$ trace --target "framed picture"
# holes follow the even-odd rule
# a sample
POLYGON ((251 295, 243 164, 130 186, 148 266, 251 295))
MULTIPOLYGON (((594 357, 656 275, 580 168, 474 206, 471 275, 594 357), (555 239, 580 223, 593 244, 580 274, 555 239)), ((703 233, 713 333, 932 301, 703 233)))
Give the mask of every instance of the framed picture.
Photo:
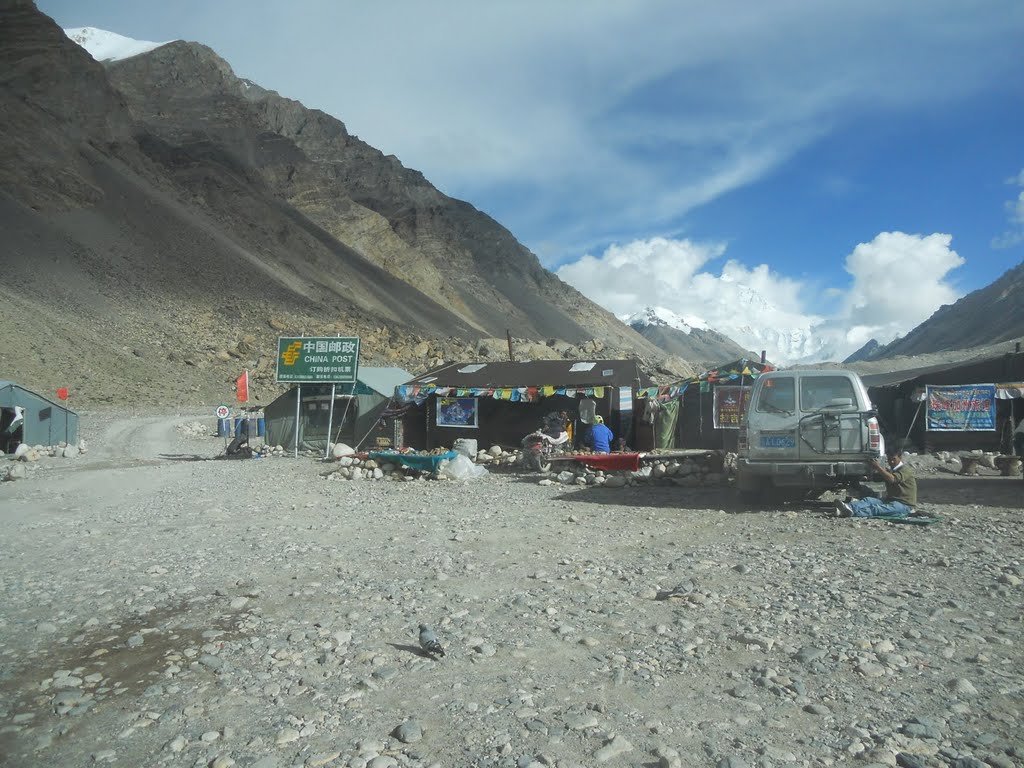
POLYGON ((474 397, 467 398, 438 398, 437 402, 436 425, 440 427, 473 428, 478 427, 478 399, 474 397))

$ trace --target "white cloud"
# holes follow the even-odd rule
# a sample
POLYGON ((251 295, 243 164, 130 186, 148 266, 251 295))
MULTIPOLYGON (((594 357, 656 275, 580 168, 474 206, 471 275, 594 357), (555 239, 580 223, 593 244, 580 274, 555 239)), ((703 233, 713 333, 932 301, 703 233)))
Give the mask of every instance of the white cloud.
POLYGON ((873 338, 884 344, 911 330, 929 317, 942 305, 954 303, 962 295, 946 281, 948 273, 966 262, 950 246, 952 238, 949 234, 914 235, 898 232, 884 232, 876 236, 871 242, 858 244, 846 258, 845 269, 853 278, 840 312, 831 324, 835 328, 849 328, 843 334, 853 350, 873 338))
POLYGON ((916 235, 887 231, 858 246, 846 257, 846 269, 853 281, 848 285, 827 290, 834 313, 825 317, 807 311, 809 293, 820 293, 818 288, 774 272, 766 263, 751 268, 729 259, 716 270, 713 263, 726 253, 726 245, 657 238, 610 246, 601 256, 590 255, 560 268, 556 274, 600 305, 620 316, 636 312, 647 306, 662 306, 680 315, 693 315, 750 349, 774 341, 769 357, 778 362, 790 362, 806 355, 842 359, 873 338, 884 344, 912 330, 943 304, 953 303, 960 295, 947 281, 947 274, 965 262, 951 247, 950 234, 916 235))

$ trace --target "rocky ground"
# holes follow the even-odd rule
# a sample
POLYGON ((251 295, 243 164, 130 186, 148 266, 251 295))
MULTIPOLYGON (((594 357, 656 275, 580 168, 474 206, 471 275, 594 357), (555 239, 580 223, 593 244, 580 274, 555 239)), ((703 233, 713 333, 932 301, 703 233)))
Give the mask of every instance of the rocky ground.
POLYGON ((826 504, 751 511, 737 505, 730 488, 539 486, 536 476, 494 472, 473 482, 326 482, 321 463, 307 459, 205 461, 223 450, 223 440, 188 429, 197 414, 85 413, 82 422, 90 450, 74 459, 42 458, 24 480, 0 484, 0 763, 11 766, 111 764, 129 766, 679 766, 1015 766, 1024 763, 1022 615, 1021 479, 990 472, 971 477, 954 474, 932 457, 915 457, 923 506, 943 522, 928 526, 833 518, 826 504), (427 656, 416 642, 419 623, 432 625, 446 650, 444 658, 427 656))

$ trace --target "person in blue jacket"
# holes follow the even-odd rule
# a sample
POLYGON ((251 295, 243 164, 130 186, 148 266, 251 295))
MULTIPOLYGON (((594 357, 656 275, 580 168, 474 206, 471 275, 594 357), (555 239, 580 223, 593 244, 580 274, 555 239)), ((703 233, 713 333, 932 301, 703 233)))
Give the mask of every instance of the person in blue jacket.
POLYGON ((595 417, 595 422, 592 426, 590 432, 590 439, 592 450, 596 453, 610 453, 610 448, 613 437, 613 433, 604 423, 603 417, 599 415, 595 417))

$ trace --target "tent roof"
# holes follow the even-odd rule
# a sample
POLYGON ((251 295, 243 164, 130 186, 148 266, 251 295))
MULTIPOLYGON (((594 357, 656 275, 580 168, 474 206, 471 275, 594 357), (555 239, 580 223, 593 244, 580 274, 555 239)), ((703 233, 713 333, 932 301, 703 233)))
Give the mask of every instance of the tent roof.
POLYGON ((6 380, 0 380, 0 391, 7 389, 20 390, 44 402, 48 403, 52 406, 72 414, 77 415, 76 411, 69 408, 64 404, 54 401, 49 398, 12 381, 6 380))
POLYGON ((474 388, 540 386, 571 387, 602 386, 649 386, 649 379, 641 371, 636 360, 595 360, 585 361, 563 360, 545 360, 514 362, 509 361, 484 363, 462 362, 450 363, 418 376, 406 383, 416 385, 432 385, 438 387, 474 388))
POLYGON ((413 374, 403 369, 395 367, 368 367, 360 366, 357 373, 357 379, 375 391, 389 397, 393 395, 395 388, 413 378, 413 374))
POLYGON ((938 364, 899 371, 871 374, 862 374, 861 377, 867 387, 894 386, 920 378, 926 379, 921 383, 947 384, 958 383, 969 384, 990 382, 997 383, 1024 379, 1024 353, 1008 353, 990 357, 982 357, 971 360, 938 364))

